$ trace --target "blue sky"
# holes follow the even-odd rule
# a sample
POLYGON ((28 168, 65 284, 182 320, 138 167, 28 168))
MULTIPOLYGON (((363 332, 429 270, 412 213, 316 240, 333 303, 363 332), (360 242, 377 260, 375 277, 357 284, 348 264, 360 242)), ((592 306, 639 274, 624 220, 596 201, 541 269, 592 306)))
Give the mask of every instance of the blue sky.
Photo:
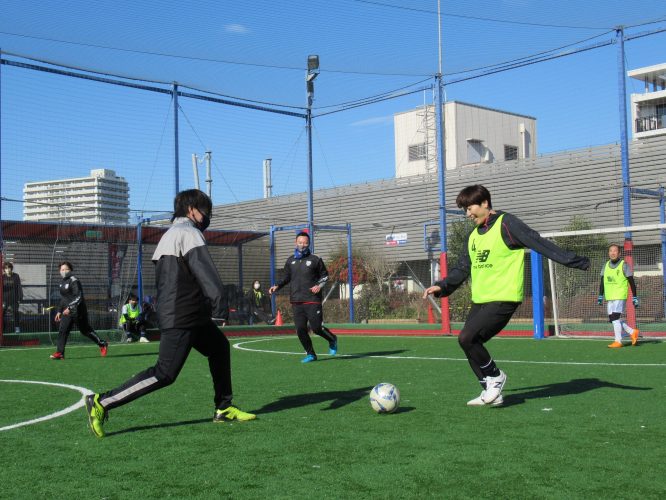
MULTIPOLYGON (((23 56, 89 70, 150 81, 165 89, 172 82, 222 95, 298 108, 305 106, 305 64, 308 53, 321 56, 321 73, 316 82, 315 115, 334 109, 336 105, 404 88, 415 89, 433 84, 432 76, 437 70, 437 4, 435 0, 309 0, 258 0, 251 2, 144 0, 105 2, 72 0, 12 1, 0 1, 0 49, 12 60, 25 62, 23 56)), ((111 168, 130 181, 132 209, 146 212, 169 210, 174 191, 173 105, 169 96, 38 72, 4 65, 2 69, 2 197, 19 199, 24 182, 87 175, 91 168, 111 168)), ((666 27, 666 4, 662 1, 587 1, 485 0, 465 3, 442 1, 443 72, 448 82, 468 71, 568 46, 573 49, 613 39, 613 26, 625 25, 628 35, 666 27)), ((609 46, 447 86, 446 97, 537 117, 540 154, 619 141, 616 45, 609 46)), ((261 162, 272 157, 275 195, 306 190, 306 141, 302 119, 180 98, 180 189, 192 186, 191 153, 213 152, 213 199, 220 204, 262 197, 261 162)), ((393 114, 432 101, 432 93, 425 91, 314 119, 314 187, 333 187, 394 176, 393 114)), ((627 42, 625 59, 628 69, 665 62, 666 32, 627 42)), ((4 202, 2 218, 20 218, 20 204, 4 202)), ((642 84, 628 80, 628 91, 640 92, 642 84)))

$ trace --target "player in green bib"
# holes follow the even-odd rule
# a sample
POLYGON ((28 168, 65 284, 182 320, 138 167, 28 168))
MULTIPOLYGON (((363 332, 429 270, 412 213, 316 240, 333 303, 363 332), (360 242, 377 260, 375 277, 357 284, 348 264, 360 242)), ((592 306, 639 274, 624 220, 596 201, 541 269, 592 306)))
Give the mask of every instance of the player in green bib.
POLYGON ((472 185, 463 189, 456 198, 456 203, 476 225, 468 237, 467 252, 462 255, 456 266, 450 269, 447 277, 425 290, 424 298, 431 294, 437 297, 450 295, 471 276, 472 304, 467 319, 459 335, 459 342, 482 389, 481 395, 467 402, 469 406, 501 405, 504 401, 502 391, 507 378, 505 373, 499 369, 484 344, 496 335, 506 326, 523 299, 525 247, 531 249, 564 266, 587 270, 590 265, 589 259, 563 249, 542 237, 518 218, 506 212, 492 210, 491 193, 482 185, 472 185))
POLYGON ((607 304, 607 312, 614 331, 614 342, 608 345, 609 348, 623 348, 622 339, 623 333, 630 336, 632 346, 637 344, 639 332, 638 328, 631 328, 622 317, 628 295, 628 289, 631 288, 633 305, 638 308, 639 302, 632 270, 626 262, 620 257, 621 251, 619 245, 611 244, 608 251, 609 259, 604 265, 601 271, 601 278, 598 301, 601 306, 605 297, 607 304))

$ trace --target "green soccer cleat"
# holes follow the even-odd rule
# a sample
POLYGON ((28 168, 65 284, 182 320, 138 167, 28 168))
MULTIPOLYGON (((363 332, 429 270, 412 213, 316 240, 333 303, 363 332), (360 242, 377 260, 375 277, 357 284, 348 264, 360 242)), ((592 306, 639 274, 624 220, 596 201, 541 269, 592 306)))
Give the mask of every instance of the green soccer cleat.
POLYGON ((85 404, 88 417, 89 427, 94 435, 99 438, 103 438, 105 434, 103 427, 104 422, 108 419, 108 413, 99 402, 99 394, 92 394, 85 397, 85 404))
POLYGON ((247 421, 256 419, 256 415, 249 413, 243 411, 233 406, 223 409, 217 409, 214 416, 213 422, 217 423, 221 422, 230 421, 247 421))

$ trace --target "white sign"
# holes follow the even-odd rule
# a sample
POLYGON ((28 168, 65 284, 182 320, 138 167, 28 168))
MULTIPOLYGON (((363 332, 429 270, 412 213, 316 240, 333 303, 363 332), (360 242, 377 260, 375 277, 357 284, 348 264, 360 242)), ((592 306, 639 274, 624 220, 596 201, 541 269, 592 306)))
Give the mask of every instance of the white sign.
POLYGON ((403 245, 407 244, 407 233, 394 233, 386 235, 385 240, 385 246, 396 246, 403 245))

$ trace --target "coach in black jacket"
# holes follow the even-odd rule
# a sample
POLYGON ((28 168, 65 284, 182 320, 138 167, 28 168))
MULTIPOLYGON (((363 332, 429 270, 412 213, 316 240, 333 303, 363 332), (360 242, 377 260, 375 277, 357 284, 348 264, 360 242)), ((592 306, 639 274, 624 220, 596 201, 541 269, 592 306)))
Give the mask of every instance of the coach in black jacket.
POLYGON ((303 231, 297 235, 294 255, 289 257, 285 263, 283 279, 269 289, 269 293, 271 294, 290 283, 290 299, 297 333, 298 337, 306 352, 306 356, 301 362, 306 363, 311 362, 317 359, 308 330, 308 322, 313 332, 329 342, 329 354, 334 356, 337 352, 337 337, 329 330, 323 326, 322 297, 322 289, 328 280, 328 273, 322 259, 311 253, 309 248, 310 242, 309 234, 303 231))
POLYGON ((231 420, 251 420, 256 416, 242 411, 232 405, 232 392, 229 342, 211 318, 225 322, 228 317, 228 305, 223 285, 209 252, 202 232, 209 226, 213 203, 206 194, 195 189, 181 192, 175 198, 172 225, 159 242, 152 259, 156 266, 157 304, 157 315, 161 334, 159 355, 156 365, 136 375, 119 387, 105 393, 89 395, 86 399, 90 428, 97 437, 104 437, 103 424, 108 411, 170 384, 175 381, 193 347, 207 358, 214 388, 215 422, 231 420))

